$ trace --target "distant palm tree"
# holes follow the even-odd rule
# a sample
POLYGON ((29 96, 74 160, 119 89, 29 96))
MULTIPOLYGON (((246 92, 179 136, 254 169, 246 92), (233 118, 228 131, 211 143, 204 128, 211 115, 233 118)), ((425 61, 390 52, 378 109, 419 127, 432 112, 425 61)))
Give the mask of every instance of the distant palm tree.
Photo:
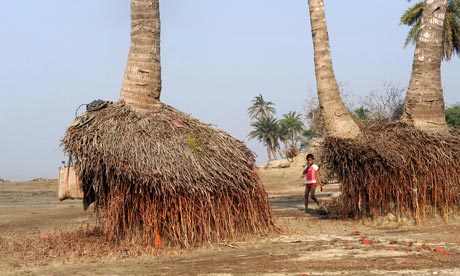
POLYGON ((266 147, 269 160, 276 159, 276 152, 280 152, 279 140, 280 138, 278 121, 272 116, 261 117, 256 119, 256 121, 252 122, 251 125, 255 129, 249 133, 248 137, 251 139, 256 139, 260 142, 266 147))
MULTIPOLYGON (((456 54, 459 55, 460 51, 460 0, 448 0, 447 3, 443 35, 443 44, 442 59, 450 60, 452 56, 456 54)), ((400 20, 401 24, 412 26, 406 38, 404 46, 406 47, 410 42, 415 44, 417 35, 420 31, 421 20, 424 7, 425 7, 425 3, 423 1, 417 3, 405 11, 400 20)))
POLYGON ((419 31, 417 32, 415 49, 410 80, 405 99, 401 120, 406 123, 414 126, 422 131, 431 132, 438 132, 442 133, 448 130, 445 118, 444 100, 441 79, 441 65, 443 48, 444 26, 447 7, 447 0, 425 0, 421 18, 419 31))
POLYGON ((298 135, 301 134, 304 129, 304 124, 301 119, 301 115, 297 113, 294 111, 290 111, 289 113, 285 114, 283 114, 283 118, 279 122, 280 129, 284 140, 289 141, 292 147, 297 148, 296 142, 297 140, 298 135))
POLYGON ((256 119, 264 117, 268 117, 274 115, 276 112, 275 108, 273 103, 269 101, 265 101, 262 95, 260 93, 259 95, 255 97, 252 101, 252 105, 248 108, 247 112, 250 119, 256 119))

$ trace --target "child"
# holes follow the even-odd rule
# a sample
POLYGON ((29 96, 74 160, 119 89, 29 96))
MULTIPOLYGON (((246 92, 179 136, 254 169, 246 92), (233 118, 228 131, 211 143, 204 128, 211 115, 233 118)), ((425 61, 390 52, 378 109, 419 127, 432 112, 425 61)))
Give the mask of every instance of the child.
POLYGON ((318 206, 320 209, 321 205, 318 201, 315 195, 315 190, 318 183, 320 184, 322 190, 323 185, 321 182, 319 174, 319 166, 315 164, 314 163, 314 158, 313 154, 308 154, 306 157, 307 164, 304 169, 303 172, 303 176, 305 174, 306 178, 305 184, 306 184, 304 200, 305 204, 305 212, 308 212, 308 201, 309 195, 315 202, 318 206))

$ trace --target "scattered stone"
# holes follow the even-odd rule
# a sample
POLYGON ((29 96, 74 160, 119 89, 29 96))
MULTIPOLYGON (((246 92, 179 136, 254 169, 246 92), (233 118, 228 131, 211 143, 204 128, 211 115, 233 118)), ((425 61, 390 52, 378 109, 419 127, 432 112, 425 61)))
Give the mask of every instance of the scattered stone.
POLYGON ((418 250, 419 252, 424 251, 431 251, 431 248, 428 246, 420 246, 418 250))
POLYGON ((333 199, 337 199, 341 196, 341 192, 334 192, 332 193, 331 194, 331 198, 333 199))
POLYGON ((366 239, 362 239, 361 242, 361 244, 366 245, 372 245, 373 243, 373 241, 371 240, 366 239))
POLYGON ((397 221, 397 217, 393 214, 392 213, 388 213, 386 217, 386 220, 389 222, 395 222, 397 221))
POLYGON ((289 160, 285 159, 282 159, 278 160, 271 160, 266 163, 265 167, 266 169, 271 168, 286 168, 290 167, 291 164, 290 164, 289 160))
POLYGON ((424 245, 422 242, 420 242, 416 241, 418 242, 413 242, 412 245, 416 247, 420 247, 424 245))
POLYGON ((408 246, 409 247, 413 245, 413 243, 408 241, 403 241, 402 244, 404 246, 408 246))

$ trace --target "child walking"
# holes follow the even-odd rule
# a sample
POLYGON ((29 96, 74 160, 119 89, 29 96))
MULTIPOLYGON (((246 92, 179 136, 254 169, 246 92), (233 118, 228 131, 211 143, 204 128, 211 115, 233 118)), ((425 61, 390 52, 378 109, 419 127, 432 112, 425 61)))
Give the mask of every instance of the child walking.
POLYGON ((318 183, 321 187, 321 191, 323 186, 321 182, 319 174, 319 166, 315 164, 314 163, 314 155, 309 153, 306 157, 307 164, 304 168, 303 173, 306 177, 305 186, 306 184, 304 200, 305 204, 305 212, 308 212, 308 205, 309 195, 318 206, 319 207, 321 207, 321 205, 317 199, 315 195, 315 190, 318 183))

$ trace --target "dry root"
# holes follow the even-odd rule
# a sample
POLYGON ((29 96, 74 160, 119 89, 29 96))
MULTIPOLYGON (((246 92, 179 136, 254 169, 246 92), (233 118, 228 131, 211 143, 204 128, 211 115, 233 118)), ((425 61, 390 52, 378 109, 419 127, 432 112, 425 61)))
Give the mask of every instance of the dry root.
POLYGON ((359 218, 385 215, 391 212, 400 216, 410 214, 418 221, 428 216, 436 216, 440 215, 446 218, 452 213, 457 213, 459 208, 460 192, 460 137, 458 132, 453 129, 449 135, 428 134, 411 127, 399 123, 375 126, 366 129, 358 139, 353 140, 329 138, 324 141, 323 158, 336 172, 342 185, 341 209, 343 217, 359 218))

